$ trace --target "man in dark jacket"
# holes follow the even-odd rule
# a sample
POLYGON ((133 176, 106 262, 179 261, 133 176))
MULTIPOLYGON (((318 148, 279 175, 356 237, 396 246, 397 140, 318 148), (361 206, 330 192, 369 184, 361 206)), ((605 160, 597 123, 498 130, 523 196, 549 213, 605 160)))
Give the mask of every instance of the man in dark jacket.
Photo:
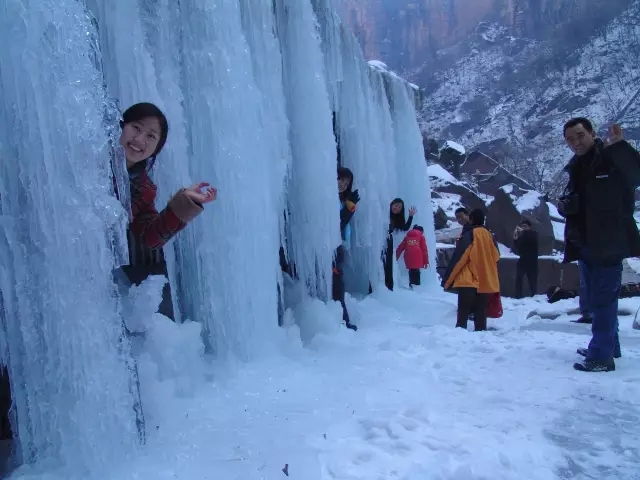
POLYGON ((587 349, 578 349, 578 353, 586 358, 583 362, 574 364, 574 368, 581 371, 597 372, 615 370, 614 357, 620 357, 617 311, 622 272, 622 259, 640 255, 640 235, 634 219, 634 191, 640 184, 640 154, 624 140, 621 128, 614 124, 609 130, 609 137, 605 143, 597 137, 592 125, 586 118, 574 118, 564 125, 564 138, 575 155, 565 168, 569 175, 569 182, 558 204, 558 211, 566 218, 565 235, 565 262, 582 261, 588 294, 587 305, 592 317, 592 338, 587 349))
POLYGON ((538 272, 538 233, 533 229, 530 221, 525 218, 516 229, 514 233, 514 251, 519 257, 516 273, 516 298, 523 298, 523 285, 524 277, 527 277, 528 284, 531 298, 537 294, 538 272))

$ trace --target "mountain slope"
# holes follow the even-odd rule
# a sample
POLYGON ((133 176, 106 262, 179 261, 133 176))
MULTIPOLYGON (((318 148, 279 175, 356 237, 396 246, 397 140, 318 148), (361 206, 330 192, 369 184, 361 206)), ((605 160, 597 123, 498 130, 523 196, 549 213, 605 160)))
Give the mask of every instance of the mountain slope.
POLYGON ((426 136, 442 139, 454 138, 468 147, 479 146, 502 162, 515 173, 522 176, 539 188, 549 187, 548 183, 569 155, 562 142, 562 125, 571 116, 586 116, 594 121, 600 133, 606 132, 606 124, 614 121, 621 122, 631 140, 640 141, 640 0, 634 0, 626 10, 607 23, 601 23, 588 39, 573 48, 552 41, 516 37, 510 34, 508 28, 497 23, 481 23, 468 43, 470 51, 448 69, 435 72, 427 87, 422 114, 422 128, 426 136))

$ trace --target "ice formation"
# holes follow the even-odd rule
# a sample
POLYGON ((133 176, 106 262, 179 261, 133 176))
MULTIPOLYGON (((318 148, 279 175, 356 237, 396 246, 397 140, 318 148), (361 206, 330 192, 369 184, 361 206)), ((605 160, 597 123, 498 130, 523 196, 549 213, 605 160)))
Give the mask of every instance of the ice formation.
MULTIPOLYGON (((398 195, 420 210, 415 222, 424 225, 431 251, 436 251, 429 183, 413 103, 414 89, 394 74, 365 62, 353 35, 342 26, 331 0, 277 0, 263 3, 250 0, 129 0, 43 0, 26 10, 21 0, 6 0, 0 12, 0 28, 12 38, 0 51, 0 362, 8 367, 15 407, 12 423, 24 463, 52 459, 98 471, 103 465, 136 449, 137 436, 131 389, 131 351, 123 336, 123 312, 148 311, 147 302, 140 290, 125 299, 115 290, 111 272, 127 260, 125 232, 129 215, 124 160, 118 146, 118 113, 137 101, 155 102, 166 114, 170 122, 169 138, 152 174, 158 186, 157 208, 161 208, 176 190, 197 181, 209 181, 218 188, 218 200, 164 248, 177 320, 199 322, 208 351, 216 360, 253 360, 277 347, 280 330, 278 326, 278 250, 282 244, 307 293, 326 301, 330 297, 332 256, 338 243, 337 140, 343 165, 352 169, 362 199, 353 222, 354 237, 349 263, 349 290, 360 293, 382 282, 380 254, 386 237, 389 200, 398 195), (121 197, 113 196, 114 175, 121 197)), ((153 328, 166 333, 155 319, 135 323, 136 329, 153 328)))

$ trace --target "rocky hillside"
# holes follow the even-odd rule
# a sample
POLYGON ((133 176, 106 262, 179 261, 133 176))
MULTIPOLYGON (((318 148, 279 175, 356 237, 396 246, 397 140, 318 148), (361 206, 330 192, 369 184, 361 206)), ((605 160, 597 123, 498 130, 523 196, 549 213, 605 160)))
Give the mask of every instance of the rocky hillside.
POLYGON ((568 117, 582 115, 592 118, 602 131, 612 121, 621 122, 631 140, 640 141, 640 0, 454 0, 346 0, 349 16, 370 55, 378 55, 393 68, 404 68, 404 75, 424 89, 425 100, 421 115, 422 126, 425 136, 439 140, 453 139, 470 149, 480 149, 540 190, 551 191, 562 181, 555 175, 570 155, 562 143, 561 126, 568 117))

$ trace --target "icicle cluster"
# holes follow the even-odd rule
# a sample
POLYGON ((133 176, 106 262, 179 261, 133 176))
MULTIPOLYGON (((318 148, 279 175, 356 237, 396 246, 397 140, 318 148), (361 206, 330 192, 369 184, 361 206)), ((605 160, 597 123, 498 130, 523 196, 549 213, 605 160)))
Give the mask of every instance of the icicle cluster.
POLYGON ((218 200, 164 248, 177 319, 200 322, 209 351, 221 358, 249 360, 276 346, 278 334, 278 250, 282 246, 310 295, 329 298, 333 253, 340 243, 336 173, 338 140, 343 165, 352 169, 362 199, 354 219, 348 283, 352 291, 365 291, 382 280, 380 254, 386 237, 390 200, 397 195, 416 206, 433 252, 435 245, 428 178, 410 90, 401 79, 367 65, 353 36, 342 25, 330 0, 179 0, 43 0, 25 10, 23 0, 5 0, 0 13, 0 28, 10 40, 0 50, 0 353, 0 362, 9 368, 16 408, 14 422, 24 462, 55 458, 96 468, 135 449, 136 430, 128 364, 130 351, 123 338, 121 302, 113 284, 112 271, 127 261, 128 178, 119 142, 119 113, 134 102, 155 102, 169 118, 169 138, 152 174, 158 186, 157 206, 160 210, 177 189, 199 181, 209 181, 218 188, 218 200), (114 181, 121 195, 114 197, 114 181))

